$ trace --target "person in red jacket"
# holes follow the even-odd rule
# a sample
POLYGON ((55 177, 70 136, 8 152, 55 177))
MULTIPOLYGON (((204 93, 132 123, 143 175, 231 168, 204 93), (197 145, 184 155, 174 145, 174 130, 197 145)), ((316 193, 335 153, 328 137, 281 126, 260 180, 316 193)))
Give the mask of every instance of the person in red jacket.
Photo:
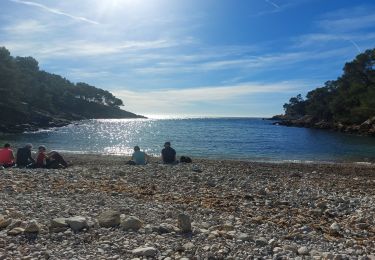
POLYGON ((6 143, 2 149, 0 149, 0 166, 2 166, 5 168, 11 167, 15 165, 14 159, 15 159, 13 152, 11 148, 10 144, 6 143))

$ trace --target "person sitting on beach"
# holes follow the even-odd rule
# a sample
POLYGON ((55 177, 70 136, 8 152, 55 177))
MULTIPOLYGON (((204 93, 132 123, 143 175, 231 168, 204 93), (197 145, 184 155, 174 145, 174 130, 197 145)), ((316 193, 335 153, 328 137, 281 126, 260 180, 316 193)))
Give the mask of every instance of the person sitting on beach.
POLYGON ((35 162, 31 155, 32 145, 33 144, 26 144, 23 148, 19 148, 17 151, 16 160, 16 165, 21 168, 29 166, 34 164, 35 162))
POLYGON ((68 166, 66 162, 63 158, 58 152, 54 151, 52 151, 49 153, 46 152, 46 147, 42 145, 43 146, 39 146, 38 151, 36 162, 34 166, 34 168, 41 168, 54 169, 65 168, 68 166))
POLYGON ((164 147, 161 152, 161 156, 163 163, 168 164, 172 164, 177 163, 176 158, 176 152, 171 146, 170 142, 165 142, 164 147))
POLYGON ((139 146, 135 146, 134 148, 134 152, 133 152, 131 161, 127 162, 127 164, 132 165, 144 165, 148 162, 150 158, 149 157, 145 152, 141 151, 140 150, 139 146))
POLYGON ((4 148, 0 149, 0 166, 4 166, 2 167, 7 168, 14 166, 15 164, 14 160, 15 158, 13 154, 13 152, 11 148, 10 144, 6 143, 4 146, 4 148))

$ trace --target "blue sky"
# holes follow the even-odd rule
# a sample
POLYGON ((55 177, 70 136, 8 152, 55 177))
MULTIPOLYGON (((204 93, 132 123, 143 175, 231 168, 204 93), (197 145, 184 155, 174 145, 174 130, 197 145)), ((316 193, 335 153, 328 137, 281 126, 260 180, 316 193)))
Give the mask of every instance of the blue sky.
POLYGON ((0 45, 9 49, 13 56, 32 56, 38 60, 42 70, 61 75, 74 82, 84 82, 110 91, 123 100, 125 105, 124 109, 140 114, 152 115, 225 116, 255 116, 264 117, 281 113, 283 104, 292 96, 309 91, 324 84, 328 80, 336 79, 341 74, 344 63, 353 59, 359 52, 375 47, 375 2, 371 0, 191 0, 29 0, 1 0, 0 5, 0 45))

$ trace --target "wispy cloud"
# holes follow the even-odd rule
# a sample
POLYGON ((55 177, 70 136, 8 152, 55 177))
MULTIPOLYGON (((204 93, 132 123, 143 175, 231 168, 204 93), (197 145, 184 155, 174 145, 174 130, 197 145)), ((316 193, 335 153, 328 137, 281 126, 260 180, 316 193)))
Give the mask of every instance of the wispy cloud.
POLYGON ((4 26, 5 27, 1 29, 4 31, 9 35, 23 35, 21 36, 30 35, 34 35, 37 33, 45 32, 49 30, 48 29, 47 25, 43 24, 36 20, 28 19, 26 20, 18 21, 13 24, 4 26))
POLYGON ((345 32, 357 30, 371 27, 375 27, 375 14, 371 14, 369 15, 364 15, 353 17, 349 17, 345 18, 328 20, 329 19, 322 20, 318 22, 318 25, 325 30, 340 32, 345 32))
POLYGON ((127 109, 140 113, 144 113, 148 111, 153 111, 156 113, 174 112, 170 110, 178 107, 180 111, 191 109, 191 106, 197 106, 201 103, 212 102, 221 102, 222 106, 225 106, 233 103, 237 99, 248 95, 252 95, 262 93, 293 93, 302 86, 307 84, 299 81, 294 82, 284 82, 269 84, 264 84, 255 82, 251 82, 234 85, 218 86, 211 86, 194 88, 178 89, 168 89, 155 91, 139 92, 124 90, 116 90, 112 91, 116 96, 124 100, 127 109), (144 107, 148 110, 143 111, 144 107))
POLYGON ((278 9, 282 8, 277 4, 274 2, 270 0, 266 0, 264 1, 268 3, 277 9, 278 9))
POLYGON ((64 16, 76 20, 92 24, 99 24, 99 22, 90 19, 84 18, 86 17, 77 16, 67 13, 57 9, 48 7, 45 5, 38 3, 29 1, 17 0, 8 0, 15 3, 31 6, 36 7, 37 7, 51 13, 64 16))
POLYGON ((278 4, 274 1, 270 0, 264 0, 265 3, 272 6, 273 7, 272 9, 268 8, 265 9, 257 12, 257 13, 250 14, 250 17, 257 17, 285 11, 289 9, 312 1, 313 0, 290 0, 282 4, 278 4))
POLYGON ((28 52, 40 58, 47 56, 60 57, 68 57, 97 56, 122 53, 126 52, 135 53, 142 50, 153 50, 173 47, 184 43, 183 42, 166 39, 157 39, 159 40, 141 41, 126 41, 115 43, 86 41, 86 40, 65 41, 63 42, 59 41, 52 44, 49 41, 48 43, 35 41, 24 44, 17 41, 12 41, 0 42, 9 48, 13 51, 22 52, 28 52))

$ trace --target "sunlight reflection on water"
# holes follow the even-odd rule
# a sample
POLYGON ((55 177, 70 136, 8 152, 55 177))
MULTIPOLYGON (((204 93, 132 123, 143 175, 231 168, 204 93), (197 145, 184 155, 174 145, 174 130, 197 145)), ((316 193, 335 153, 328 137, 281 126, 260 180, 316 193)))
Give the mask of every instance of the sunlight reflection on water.
POLYGON ((165 141, 171 141, 173 147, 177 149, 178 156, 185 155, 196 157, 232 159, 307 161, 335 161, 339 160, 360 161, 366 162, 375 160, 375 138, 353 136, 326 131, 298 128, 292 128, 272 125, 270 121, 251 118, 192 118, 188 119, 124 119, 87 120, 74 123, 68 126, 51 130, 14 135, 6 135, 0 136, 0 141, 12 143, 16 147, 20 147, 27 143, 32 143, 36 146, 43 143, 50 149, 80 153, 92 153, 126 155, 131 155, 134 145, 139 146, 150 155, 159 156, 165 141))

